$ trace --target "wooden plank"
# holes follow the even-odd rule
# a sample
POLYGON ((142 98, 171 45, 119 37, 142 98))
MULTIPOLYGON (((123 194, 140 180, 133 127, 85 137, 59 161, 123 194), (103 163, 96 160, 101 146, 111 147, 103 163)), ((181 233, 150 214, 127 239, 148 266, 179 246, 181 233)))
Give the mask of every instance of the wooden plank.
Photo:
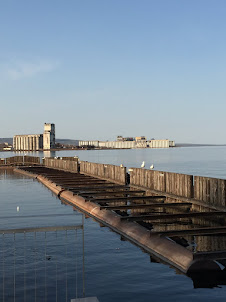
POLYGON ((65 189, 70 190, 74 192, 83 192, 87 190, 96 190, 111 189, 125 187, 123 186, 118 185, 118 186, 111 183, 105 183, 103 187, 103 184, 97 184, 90 186, 83 185, 77 186, 70 186, 66 187, 68 186, 63 186, 65 189))
POLYGON ((71 182, 65 181, 66 182, 62 181, 56 181, 58 182, 52 181, 58 185, 84 185, 82 184, 87 185, 91 184, 91 185, 95 184, 93 185, 98 184, 104 184, 107 182, 105 181, 100 180, 92 181, 86 180, 88 181, 83 180, 81 181, 69 181, 71 182))
POLYGON ((194 235, 200 235, 204 236, 209 235, 226 234, 226 226, 223 226, 219 227, 212 227, 196 228, 181 230, 176 230, 158 231, 152 231, 151 234, 156 234, 158 235, 171 237, 175 236, 194 235))
POLYGON ((100 209, 116 210, 127 209, 132 209, 149 208, 163 208, 180 207, 191 207, 192 203, 161 203, 153 203, 151 204, 139 204, 127 205, 109 206, 101 206, 100 209))
POLYGON ((95 192, 97 191, 81 193, 81 195, 85 196, 94 195, 106 195, 117 194, 117 195, 121 194, 125 195, 126 194, 136 194, 140 193, 144 194, 146 192, 142 190, 133 190, 135 191, 127 190, 122 190, 120 191, 113 191, 111 192, 107 191, 103 191, 95 192))
POLYGON ((100 192, 107 193, 112 193, 112 195, 115 191, 117 195, 117 192, 122 192, 124 191, 125 193, 130 191, 130 188, 125 187, 121 186, 123 187, 118 186, 120 187, 115 186, 109 187, 111 186, 106 186, 108 187, 103 187, 101 190, 101 187, 95 188, 95 190, 86 190, 86 189, 78 191, 82 194, 85 193, 86 193, 90 195, 100 192))
POLYGON ((226 216, 226 212, 216 211, 214 212, 195 212, 185 213, 173 214, 169 214, 163 213, 165 214, 147 215, 133 216, 121 217, 121 219, 126 219, 130 221, 137 221, 152 220, 171 219, 191 218, 196 217, 209 217, 226 216))
POLYGON ((199 189, 199 182, 198 178, 200 178, 198 176, 194 176, 194 197, 196 200, 200 200, 199 197, 199 193, 198 195, 199 189))
POLYGON ((118 201, 135 200, 164 200, 167 198, 164 196, 130 196, 126 197, 121 197, 105 198, 92 198, 92 201, 96 202, 100 202, 103 201, 108 202, 112 201, 113 202, 118 201))

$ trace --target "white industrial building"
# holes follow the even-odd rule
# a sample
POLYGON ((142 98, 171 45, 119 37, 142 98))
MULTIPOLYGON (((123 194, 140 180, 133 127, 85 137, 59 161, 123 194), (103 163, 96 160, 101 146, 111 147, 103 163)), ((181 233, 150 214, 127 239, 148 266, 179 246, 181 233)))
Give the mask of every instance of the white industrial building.
POLYGON ((121 149, 129 149, 136 148, 136 142, 134 141, 100 141, 99 143, 99 147, 102 148, 121 149))
POLYGON ((13 138, 13 146, 14 150, 20 151, 21 150, 28 151, 30 150, 37 151, 43 148, 43 135, 41 134, 35 134, 33 135, 15 135, 13 138))
POLYGON ((15 151, 32 151, 45 150, 49 150, 55 147, 55 124, 48 123, 44 123, 44 133, 42 134, 19 135, 17 135, 13 136, 13 147, 15 151))
POLYGON ((152 140, 148 141, 147 145, 148 145, 149 148, 164 148, 175 147, 175 142, 173 141, 171 141, 167 139, 164 139, 160 140, 152 140))
POLYGON ((89 141, 79 141, 79 147, 97 147, 98 149, 99 145, 99 141, 97 140, 93 140, 89 141))
POLYGON ((166 148, 173 147, 175 146, 175 142, 167 139, 163 140, 152 140, 148 141, 142 137, 139 140, 139 137, 134 140, 124 140, 120 138, 120 139, 116 141, 96 141, 98 140, 92 141, 79 141, 79 147, 92 147, 97 148, 118 149, 123 149, 144 148, 166 148))
POLYGON ((43 142, 43 150, 49 150, 55 147, 55 124, 49 123, 45 123, 44 125, 43 142))

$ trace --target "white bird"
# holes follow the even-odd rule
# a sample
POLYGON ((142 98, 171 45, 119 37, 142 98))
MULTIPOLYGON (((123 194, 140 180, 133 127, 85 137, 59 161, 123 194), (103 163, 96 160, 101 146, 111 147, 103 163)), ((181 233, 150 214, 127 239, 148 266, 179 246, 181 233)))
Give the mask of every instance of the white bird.
POLYGON ((145 161, 143 161, 141 165, 141 168, 144 168, 145 166, 145 161))
POLYGON ((150 169, 154 169, 154 165, 152 164, 150 167, 150 169))
POLYGON ((124 167, 122 163, 120 166, 122 169, 124 167))
POLYGON ((20 209, 18 205, 17 207, 17 211, 18 213, 20 209))

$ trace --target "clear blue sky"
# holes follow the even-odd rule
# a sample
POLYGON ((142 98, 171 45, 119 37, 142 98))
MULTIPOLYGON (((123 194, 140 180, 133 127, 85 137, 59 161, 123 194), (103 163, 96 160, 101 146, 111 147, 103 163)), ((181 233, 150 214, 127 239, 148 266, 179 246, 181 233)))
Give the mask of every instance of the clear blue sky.
POLYGON ((65 0, 13 0, 0 0, 0 96, 1 102, 0 137, 11 137, 16 134, 42 133, 44 121, 56 123, 56 138, 113 140, 117 135, 130 136, 144 135, 156 139, 169 138, 177 142, 208 143, 226 143, 225 126, 226 98, 226 0, 65 0))

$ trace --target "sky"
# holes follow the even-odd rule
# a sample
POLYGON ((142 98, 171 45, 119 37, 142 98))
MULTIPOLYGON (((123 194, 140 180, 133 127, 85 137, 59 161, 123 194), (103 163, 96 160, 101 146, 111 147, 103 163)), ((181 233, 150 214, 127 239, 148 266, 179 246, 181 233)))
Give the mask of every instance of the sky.
POLYGON ((56 123, 56 138, 80 139, 91 140, 114 140, 117 135, 128 136, 145 136, 149 138, 175 140, 176 143, 205 143, 222 144, 226 143, 225 126, 226 98, 226 0, 62 0, 0 0, 0 137, 11 137, 17 134, 28 134, 43 133, 43 123, 56 123))

